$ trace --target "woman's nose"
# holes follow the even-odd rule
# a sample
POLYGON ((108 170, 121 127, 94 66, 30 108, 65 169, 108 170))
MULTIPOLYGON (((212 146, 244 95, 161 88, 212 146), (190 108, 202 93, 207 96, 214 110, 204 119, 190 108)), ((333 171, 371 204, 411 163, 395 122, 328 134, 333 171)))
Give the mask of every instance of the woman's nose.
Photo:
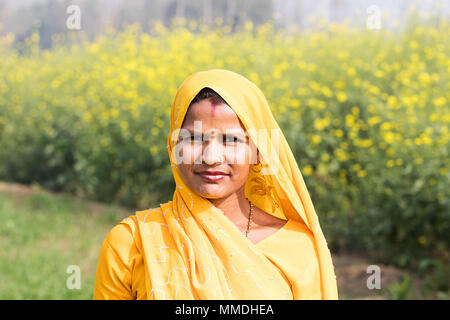
POLYGON ((223 163, 224 161, 224 152, 222 143, 219 143, 218 139, 215 137, 207 141, 207 142, 204 146, 202 154, 203 158, 203 162, 209 165, 212 165, 218 163, 223 163))

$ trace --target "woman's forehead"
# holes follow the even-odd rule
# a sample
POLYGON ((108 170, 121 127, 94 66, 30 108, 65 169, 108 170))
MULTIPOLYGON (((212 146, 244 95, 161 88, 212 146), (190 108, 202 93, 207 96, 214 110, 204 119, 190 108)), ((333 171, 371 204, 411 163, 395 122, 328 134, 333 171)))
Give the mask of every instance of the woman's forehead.
POLYGON ((217 104, 213 103, 207 99, 201 101, 190 106, 186 114, 185 120, 182 127, 189 126, 193 126, 193 121, 201 121, 205 125, 209 126, 214 125, 222 127, 244 128, 239 118, 232 108, 225 104, 217 104))

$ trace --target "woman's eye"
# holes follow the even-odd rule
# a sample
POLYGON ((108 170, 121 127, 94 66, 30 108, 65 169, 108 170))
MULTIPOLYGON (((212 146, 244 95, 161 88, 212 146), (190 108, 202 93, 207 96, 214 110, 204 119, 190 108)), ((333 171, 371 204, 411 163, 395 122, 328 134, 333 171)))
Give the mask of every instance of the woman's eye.
POLYGON ((191 136, 187 136, 181 137, 180 141, 181 139, 181 141, 190 142, 195 142, 200 141, 202 140, 202 136, 190 135, 191 136))
POLYGON ((224 138, 224 142, 230 143, 231 142, 233 143, 242 142, 242 140, 235 136, 227 136, 225 137, 224 138))
POLYGON ((202 136, 200 135, 191 135, 190 138, 191 141, 197 141, 195 142, 202 141, 202 136))

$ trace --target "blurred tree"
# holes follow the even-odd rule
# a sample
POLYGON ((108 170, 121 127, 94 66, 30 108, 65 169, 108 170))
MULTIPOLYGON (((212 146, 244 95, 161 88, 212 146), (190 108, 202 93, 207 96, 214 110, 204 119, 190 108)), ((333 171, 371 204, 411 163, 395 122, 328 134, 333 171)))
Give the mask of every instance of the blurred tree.
POLYGON ((264 23, 269 20, 272 19, 274 10, 274 5, 272 0, 246 0, 248 1, 243 1, 245 10, 245 16, 249 19, 256 25, 264 23))
POLYGON ((37 29, 39 33, 40 37, 40 46, 45 49, 52 47, 52 35, 56 33, 62 33, 66 31, 66 21, 67 17, 66 10, 68 1, 64 1, 48 0, 47 2, 41 3, 36 3, 32 10, 33 15, 35 18, 32 27, 37 29))
POLYGON ((212 4, 211 0, 203 0, 203 24, 207 25, 211 25, 213 17, 212 16, 212 4))
MULTIPOLYGON (((82 14, 81 23, 81 30, 92 38, 101 33, 107 24, 120 31, 125 23, 130 24, 136 22, 140 23, 143 30, 148 31, 156 21, 162 21, 167 27, 173 18, 177 17, 184 18, 188 21, 194 20, 208 24, 212 24, 219 16, 226 23, 231 23, 232 31, 249 19, 255 26, 273 19, 276 12, 276 28, 285 28, 294 24, 306 29, 310 24, 308 16, 321 16, 322 11, 328 12, 329 21, 340 22, 346 17, 359 24, 362 12, 364 14, 369 0, 353 2, 344 0, 318 0, 314 1, 298 0, 186 0, 69 0, 0 0, 0 24, 4 25, 0 34, 6 34, 10 32, 14 34, 16 43, 30 36, 33 30, 39 30, 42 47, 47 48, 51 46, 53 35, 59 33, 75 35, 79 34, 67 29, 65 23, 68 17, 66 10, 69 5, 76 4, 80 6, 82 14)), ((403 21, 412 5, 408 0, 391 1, 386 0, 378 2, 383 4, 383 11, 389 14, 390 21, 403 21)), ((436 14, 436 26, 440 25, 438 20, 447 18, 450 9, 439 0, 431 0, 420 3, 420 16, 431 13, 436 14)))
POLYGON ((304 6, 307 6, 303 3, 304 1, 302 0, 297 0, 296 3, 295 15, 295 19, 294 23, 301 27, 303 27, 304 11, 304 6))
POLYGON ((88 1, 85 1, 81 7, 81 28, 84 32, 88 34, 89 38, 92 39, 101 32, 103 31, 104 24, 102 22, 102 16, 104 15, 102 3, 98 0, 92 0, 88 1))
POLYGON ((343 18, 343 11, 346 5, 345 2, 345 0, 331 0, 330 6, 329 8, 330 12, 329 17, 330 15, 330 20, 334 22, 340 22, 343 18))
POLYGON ((237 11, 237 1, 235 0, 229 0, 227 1, 226 2, 226 9, 225 13, 226 21, 229 22, 234 21, 236 17, 237 11))
POLYGON ((185 11, 186 5, 185 0, 179 0, 175 2, 176 4, 176 9, 175 16, 178 18, 185 18, 185 11))
POLYGON ((1 34, 4 28, 4 23, 6 20, 9 13, 9 9, 8 4, 5 0, 5 2, 0 2, 0 34, 1 34))

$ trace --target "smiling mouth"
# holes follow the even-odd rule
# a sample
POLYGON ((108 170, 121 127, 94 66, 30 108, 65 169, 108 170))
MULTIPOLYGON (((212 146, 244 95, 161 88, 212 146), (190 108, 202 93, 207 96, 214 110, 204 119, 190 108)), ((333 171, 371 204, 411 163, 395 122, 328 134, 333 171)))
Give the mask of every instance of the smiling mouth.
POLYGON ((222 172, 215 171, 209 172, 204 171, 204 172, 195 173, 204 179, 208 181, 217 181, 221 180, 227 176, 229 175, 222 172))

